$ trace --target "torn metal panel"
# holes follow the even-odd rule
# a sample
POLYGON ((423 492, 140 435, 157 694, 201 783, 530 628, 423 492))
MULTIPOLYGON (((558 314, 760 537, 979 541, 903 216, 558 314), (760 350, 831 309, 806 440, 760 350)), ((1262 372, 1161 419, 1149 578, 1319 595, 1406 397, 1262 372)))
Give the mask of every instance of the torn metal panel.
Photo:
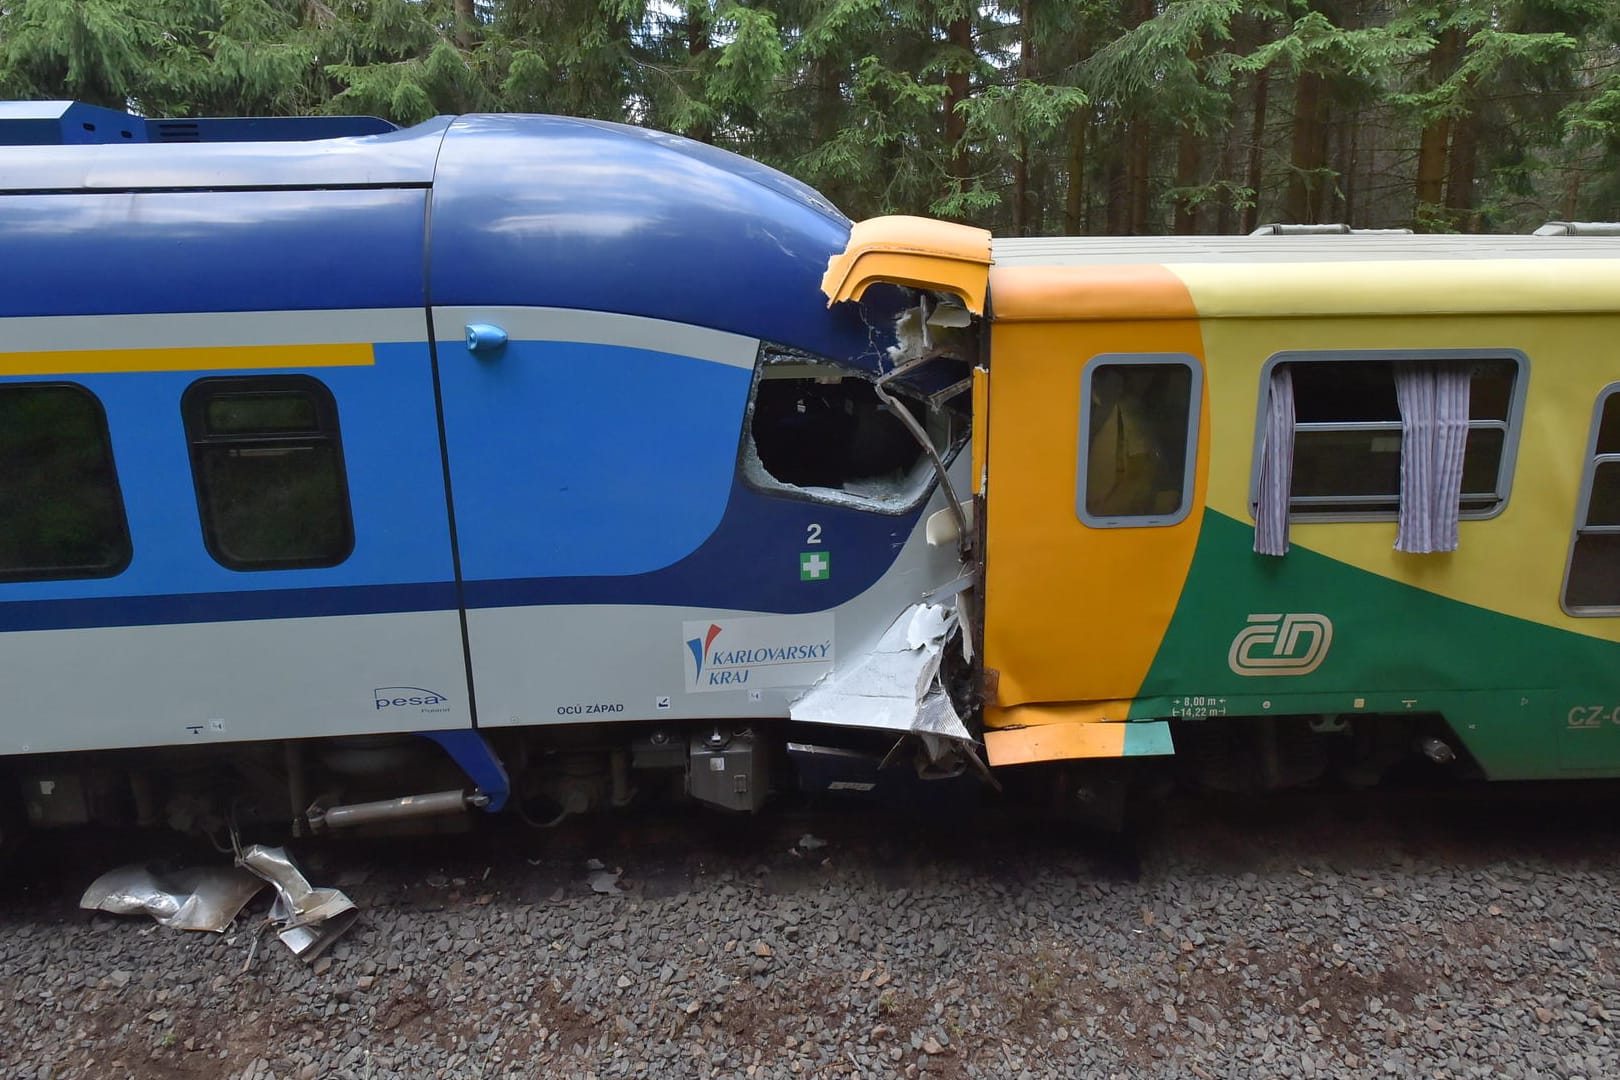
POLYGON ((969 742, 972 737, 938 679, 945 648, 957 626, 956 612, 942 605, 918 604, 895 621, 869 655, 842 671, 828 674, 790 704, 789 717, 796 721, 935 735, 969 742))
POLYGON ((346 895, 335 888, 313 888, 283 849, 254 845, 241 852, 238 864, 271 884, 278 894, 270 910, 270 919, 279 924, 278 937, 296 955, 310 963, 347 931, 358 917, 358 911, 346 895))
POLYGON ((963 391, 970 376, 969 358, 977 351, 972 315, 949 297, 933 297, 924 293, 916 305, 902 311, 895 319, 895 343, 884 353, 895 368, 908 364, 922 364, 906 376, 902 386, 921 400, 936 404, 949 399, 938 395, 947 390, 954 394, 963 391))
POLYGON ((165 927, 182 930, 222 932, 230 926, 245 905, 264 887, 264 881, 237 867, 182 868, 165 874, 145 865, 129 865, 107 872, 90 885, 81 898, 80 908, 122 915, 146 914, 165 927))

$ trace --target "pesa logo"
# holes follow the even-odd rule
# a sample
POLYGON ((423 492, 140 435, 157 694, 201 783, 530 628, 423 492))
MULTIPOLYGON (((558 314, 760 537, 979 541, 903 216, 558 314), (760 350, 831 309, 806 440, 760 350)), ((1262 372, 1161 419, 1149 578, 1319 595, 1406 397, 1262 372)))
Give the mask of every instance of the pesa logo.
POLYGON ((443 705, 448 699, 437 692, 417 687, 395 686, 373 689, 376 710, 391 708, 416 707, 427 708, 443 705))

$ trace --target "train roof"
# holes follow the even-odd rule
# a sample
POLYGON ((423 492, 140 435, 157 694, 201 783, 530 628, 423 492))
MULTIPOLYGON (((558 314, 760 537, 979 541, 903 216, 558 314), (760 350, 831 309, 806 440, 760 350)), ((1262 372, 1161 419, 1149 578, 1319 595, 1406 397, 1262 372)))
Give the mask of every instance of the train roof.
POLYGON ((989 282, 995 318, 1010 321, 1203 318, 1318 318, 1372 316, 1610 314, 1620 311, 1620 237, 1594 231, 1585 235, 1445 235, 1381 234, 1037 238, 994 241, 989 282))
MULTIPOLYGON (((546 115, 466 114, 375 134, 329 137, 300 117, 275 130, 247 122, 204 130, 196 143, 140 141, 142 119, 91 106, 54 102, 13 105, 0 111, 0 244, 8 258, 39 267, 33 287, 0 303, 0 314, 38 315, 177 310, 241 310, 248 304, 288 309, 420 305, 424 275, 409 289, 404 263, 423 261, 399 251, 387 267, 335 274, 386 231, 394 244, 423 243, 422 210, 372 227, 344 208, 357 199, 414 189, 432 200, 427 277, 434 306, 586 309, 703 325, 857 363, 876 366, 886 344, 853 304, 829 310, 817 286, 830 258, 847 244, 851 222, 813 188, 758 162, 685 138, 622 124, 546 115), (94 291, 81 281, 83 267, 116 263, 152 282, 151 296, 121 285, 94 291), (288 266, 295 255, 310 266, 277 274, 275 291, 227 272, 239 263, 288 266), (104 194, 155 195, 163 211, 103 203, 104 194), (384 298, 373 284, 387 271, 397 282, 384 298), (89 123, 100 142, 77 142, 89 123), (308 287, 285 283, 305 276, 308 287)), ((874 325, 888 325, 903 298, 890 295, 867 304, 874 325)))
POLYGON ((345 134, 353 125, 319 123, 327 118, 286 118, 292 123, 279 127, 274 118, 233 121, 227 130, 240 136, 211 141, 149 141, 150 124, 178 123, 195 133, 213 121, 147 121, 128 116, 128 129, 141 134, 127 141, 46 142, 54 125, 74 130, 77 115, 95 115, 101 130, 109 130, 106 118, 122 114, 69 103, 0 103, 0 194, 164 190, 256 190, 280 188, 427 186, 432 182, 439 143, 452 121, 445 116, 408 129, 361 136, 345 134), (307 131, 308 137, 288 142, 288 132, 307 131))
POLYGON ((997 239, 991 245, 995 264, 1003 266, 1087 266, 1210 263, 1258 264, 1273 263, 1335 263, 1359 261, 1550 259, 1620 259, 1620 236, 1584 235, 1475 235, 1380 233, 1339 235, 1132 236, 997 239))
POLYGON ((670 150, 746 179, 848 225, 842 214, 814 189, 764 165, 714 147, 648 129, 596 120, 541 115, 471 114, 438 117, 409 128, 353 136, 348 129, 391 125, 365 117, 252 118, 239 120, 151 121, 73 102, 0 102, 0 193, 370 187, 432 185, 445 135, 474 131, 483 137, 482 165, 499 169, 502 159, 500 141, 555 138, 584 127, 611 136, 648 160, 670 150), (108 118, 122 118, 137 137, 121 140, 116 136, 84 142, 40 141, 56 128, 78 129, 81 116, 93 117, 110 131, 108 118), (155 124, 209 125, 224 124, 212 141, 145 141, 155 124), (307 138, 295 139, 291 136, 307 125, 307 138))

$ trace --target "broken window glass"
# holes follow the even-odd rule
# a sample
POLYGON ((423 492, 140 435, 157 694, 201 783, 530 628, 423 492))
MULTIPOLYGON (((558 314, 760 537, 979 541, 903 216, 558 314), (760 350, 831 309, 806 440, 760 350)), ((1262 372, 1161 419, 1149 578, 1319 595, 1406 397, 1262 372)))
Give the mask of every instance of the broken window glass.
MULTIPOLYGON (((798 492, 826 500, 889 510, 905 510, 930 489, 935 472, 924 448, 878 394, 872 375, 807 357, 772 351, 767 353, 755 386, 744 465, 749 479, 761 487, 798 492)), ((910 413, 927 436, 935 452, 947 457, 959 447, 967 434, 967 365, 962 361, 945 360, 960 370, 957 382, 931 378, 926 389, 897 383, 887 387, 887 394, 910 413)))

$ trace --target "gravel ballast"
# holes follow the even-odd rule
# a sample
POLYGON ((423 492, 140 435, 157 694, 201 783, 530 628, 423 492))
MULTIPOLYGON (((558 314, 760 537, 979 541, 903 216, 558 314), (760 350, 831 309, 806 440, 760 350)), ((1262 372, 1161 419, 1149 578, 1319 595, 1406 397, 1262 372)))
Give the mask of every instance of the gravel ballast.
POLYGON ((1620 1071, 1620 835, 1613 801, 1502 806, 1493 798, 1383 797, 1324 803, 1292 795, 1241 811, 1196 800, 1176 802, 1129 856, 1056 840, 1055 824, 991 819, 916 825, 882 813, 744 820, 706 815, 593 830, 392 844, 327 843, 294 848, 313 881, 341 886, 365 911, 358 926, 312 967, 260 932, 268 891, 223 935, 188 933, 76 909, 82 887, 130 849, 67 856, 60 846, 10 869, 0 895, 0 1075, 23 1078, 109 1077, 838 1076, 1047 1077, 1615 1077, 1620 1071))

